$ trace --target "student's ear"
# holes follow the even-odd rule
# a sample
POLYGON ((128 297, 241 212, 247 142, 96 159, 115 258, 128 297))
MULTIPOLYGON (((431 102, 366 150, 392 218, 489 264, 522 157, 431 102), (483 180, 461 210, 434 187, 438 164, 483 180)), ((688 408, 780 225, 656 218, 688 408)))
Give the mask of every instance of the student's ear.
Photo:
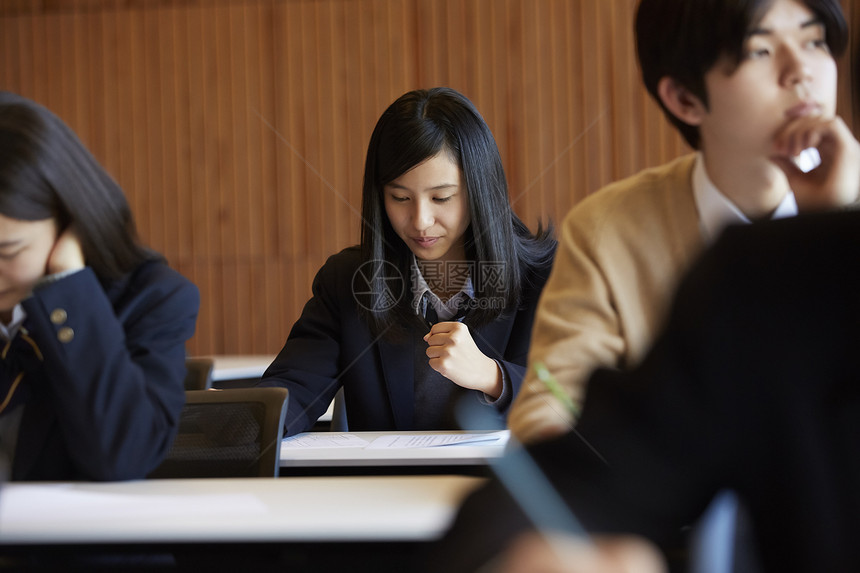
POLYGON ((707 112, 707 108, 701 100, 689 90, 674 79, 668 76, 660 79, 658 86, 658 93, 663 104, 674 116, 685 123, 694 126, 700 125, 707 112))

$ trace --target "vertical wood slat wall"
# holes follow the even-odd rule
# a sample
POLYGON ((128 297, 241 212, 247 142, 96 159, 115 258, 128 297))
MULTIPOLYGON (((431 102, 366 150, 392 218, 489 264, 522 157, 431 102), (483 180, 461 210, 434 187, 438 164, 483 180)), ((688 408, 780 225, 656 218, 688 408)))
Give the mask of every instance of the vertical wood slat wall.
MULTIPOLYGON (((71 125, 127 192, 143 239, 201 288, 202 302, 197 334, 188 345, 191 354, 276 353, 310 293, 310 281, 327 256, 359 240, 361 180, 367 142, 378 115, 405 90, 447 84, 474 100, 496 135, 506 168, 515 209, 533 228, 539 219, 559 221, 574 203, 605 184, 687 151, 640 85, 631 26, 637 0, 9 0, 0 7, 0 88, 18 92, 47 105, 71 125)), ((840 96, 843 111, 852 113, 847 87, 840 96)), ((851 70, 842 62, 843 77, 851 70)))

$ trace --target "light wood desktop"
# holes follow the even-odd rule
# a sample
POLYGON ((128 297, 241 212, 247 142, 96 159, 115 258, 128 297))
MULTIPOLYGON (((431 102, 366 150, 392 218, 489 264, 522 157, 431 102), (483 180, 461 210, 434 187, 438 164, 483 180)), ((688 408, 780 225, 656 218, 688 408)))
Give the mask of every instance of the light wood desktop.
POLYGON ((218 355, 206 357, 213 359, 213 363, 212 379, 214 384, 253 379, 259 379, 275 358, 273 355, 218 355))
POLYGON ((448 527, 462 498, 482 482, 481 478, 465 476, 378 476, 370 477, 346 477, 155 480, 103 483, 7 483, 0 490, 0 546, 147 544, 340 542, 425 542, 437 539, 448 527))

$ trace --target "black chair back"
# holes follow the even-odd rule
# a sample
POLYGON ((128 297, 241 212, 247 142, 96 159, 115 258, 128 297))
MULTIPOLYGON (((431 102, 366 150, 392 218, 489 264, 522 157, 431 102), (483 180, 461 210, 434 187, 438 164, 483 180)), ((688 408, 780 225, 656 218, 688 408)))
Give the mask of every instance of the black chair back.
POLYGON ((186 402, 181 415, 178 434, 166 459, 149 477, 156 478, 240 477, 277 477, 279 473, 279 456, 288 396, 285 388, 241 388, 224 390, 186 391, 186 402))

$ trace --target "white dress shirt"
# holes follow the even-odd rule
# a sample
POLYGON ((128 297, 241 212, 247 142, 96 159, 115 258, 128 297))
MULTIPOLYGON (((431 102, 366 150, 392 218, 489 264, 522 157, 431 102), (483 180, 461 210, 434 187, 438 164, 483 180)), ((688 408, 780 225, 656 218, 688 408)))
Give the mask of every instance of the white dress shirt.
MULTIPOLYGON (((701 230, 706 244, 711 244, 727 226, 734 224, 747 224, 751 222, 731 200, 718 190, 709 177, 706 171, 702 154, 698 153, 693 170, 692 183, 695 203, 699 216, 701 230)), ((773 220, 797 215, 798 210, 794 194, 789 191, 771 216, 773 220)))

